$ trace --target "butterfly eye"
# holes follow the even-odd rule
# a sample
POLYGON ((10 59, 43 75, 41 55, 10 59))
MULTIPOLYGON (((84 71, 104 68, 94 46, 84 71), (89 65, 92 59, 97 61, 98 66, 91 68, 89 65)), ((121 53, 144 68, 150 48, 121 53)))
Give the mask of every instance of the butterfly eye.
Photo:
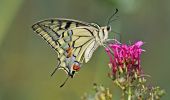
POLYGON ((111 26, 107 26, 106 30, 107 28, 107 31, 111 31, 111 26))

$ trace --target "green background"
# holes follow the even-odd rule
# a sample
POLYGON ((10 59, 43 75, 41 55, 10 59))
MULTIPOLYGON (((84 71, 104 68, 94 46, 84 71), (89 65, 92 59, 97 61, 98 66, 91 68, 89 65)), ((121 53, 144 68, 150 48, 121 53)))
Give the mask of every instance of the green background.
MULTIPOLYGON (((57 56, 55 52, 49 47, 45 41, 34 33, 31 28, 32 24, 40 20, 59 17, 76 19, 88 22, 94 22, 102 26, 106 25, 107 19, 115 10, 115 7, 119 9, 117 20, 112 23, 112 30, 121 34, 121 42, 126 43, 132 43, 135 41, 141 40, 145 42, 143 49, 147 50, 142 55, 142 66, 146 74, 148 74, 152 76, 148 83, 153 83, 153 85, 158 85, 166 90, 166 94, 161 100, 168 100, 170 97, 169 93, 170 89, 170 60, 170 22, 170 0, 0 0, 0 100, 79 100, 82 95, 92 89, 92 84, 95 82, 111 88, 115 100, 119 100, 119 94, 113 85, 111 81, 107 76, 109 69, 107 66, 109 60, 105 52, 103 47, 100 47, 94 54, 92 58, 88 63, 83 65, 83 67, 75 77, 69 80, 63 88, 59 88, 59 87, 66 77, 65 73, 60 70, 51 78, 50 74, 53 70, 56 64, 57 56)), ((111 35, 113 35, 112 31, 111 35)))

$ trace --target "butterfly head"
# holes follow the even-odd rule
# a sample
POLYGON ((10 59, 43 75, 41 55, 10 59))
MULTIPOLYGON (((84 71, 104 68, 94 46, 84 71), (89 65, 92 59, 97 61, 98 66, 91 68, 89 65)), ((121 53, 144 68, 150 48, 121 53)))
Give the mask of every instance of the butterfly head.
POLYGON ((108 34, 111 30, 111 26, 104 26, 103 28, 102 26, 99 32, 99 34, 100 42, 99 40, 100 43, 98 44, 102 45, 103 45, 103 44, 108 38, 108 34))

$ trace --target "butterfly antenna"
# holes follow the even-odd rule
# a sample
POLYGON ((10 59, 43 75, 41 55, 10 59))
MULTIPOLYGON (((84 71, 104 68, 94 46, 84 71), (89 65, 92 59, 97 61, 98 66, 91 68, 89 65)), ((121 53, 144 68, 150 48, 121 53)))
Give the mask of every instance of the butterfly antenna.
POLYGON ((52 77, 54 74, 58 69, 61 63, 60 59, 59 61, 58 59, 59 62, 57 66, 51 74, 52 77))
MULTIPOLYGON (((120 19, 116 18, 114 19, 109 21, 108 25, 113 22, 120 19)), ((118 17, 117 15, 116 17, 118 17)))
POLYGON ((108 20, 107 27, 109 25, 111 20, 115 15, 118 11, 117 7, 116 10, 109 18, 108 20))
POLYGON ((64 83, 60 85, 60 88, 64 86, 68 80, 70 76, 68 75, 64 82, 62 82, 64 83))

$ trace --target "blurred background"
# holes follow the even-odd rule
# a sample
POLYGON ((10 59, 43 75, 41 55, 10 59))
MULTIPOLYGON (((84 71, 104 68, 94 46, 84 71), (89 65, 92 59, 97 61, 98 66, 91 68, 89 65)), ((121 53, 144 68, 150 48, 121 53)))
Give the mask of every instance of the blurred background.
POLYGON ((154 85, 158 85, 166 90, 166 94, 161 100, 168 100, 170 97, 169 90, 170 92, 170 80, 169 76, 170 70, 170 24, 170 0, 0 0, 0 100, 80 100, 80 98, 85 92, 89 92, 92 88, 94 82, 99 84, 103 84, 105 87, 109 87, 113 93, 114 100, 119 100, 120 95, 107 76, 109 69, 107 66, 109 60, 103 48, 99 48, 94 54, 92 58, 88 63, 83 65, 83 68, 78 72, 74 78, 69 80, 63 88, 59 88, 63 81, 65 80, 66 76, 64 72, 60 70, 51 78, 50 75, 57 63, 57 55, 43 39, 38 36, 32 31, 31 26, 36 22, 43 19, 60 17, 69 18, 96 23, 102 26, 106 25, 109 16, 118 8, 119 11, 115 18, 119 19, 111 24, 114 31, 120 33, 122 43, 133 43, 134 41, 141 40, 145 42, 143 49, 147 50, 142 54, 142 66, 146 74, 148 74, 152 76, 150 80, 154 85))

